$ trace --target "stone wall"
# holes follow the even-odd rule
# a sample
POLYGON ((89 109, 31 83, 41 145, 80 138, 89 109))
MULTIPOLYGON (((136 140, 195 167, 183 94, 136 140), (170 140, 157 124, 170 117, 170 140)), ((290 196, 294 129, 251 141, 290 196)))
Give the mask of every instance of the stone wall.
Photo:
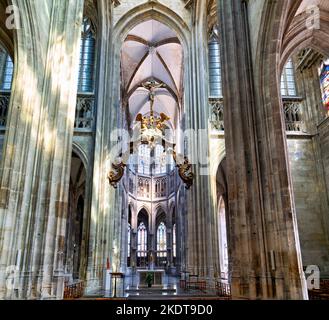
POLYGON ((326 119, 326 120, 322 122, 319 126, 319 133, 320 147, 323 164, 324 173, 325 173, 326 188, 327 194, 329 190, 329 118, 326 119))
MULTIPOLYGON (((316 265, 320 267, 322 277, 329 277, 329 271, 328 213, 326 200, 329 187, 329 126, 323 124, 320 128, 320 138, 322 158, 317 157, 316 146, 317 140, 312 139, 310 136, 289 136, 287 140, 289 157, 293 181, 294 193, 299 233, 303 263, 304 267, 311 265, 316 265), (325 173, 327 186, 323 184, 323 177, 319 171, 319 165, 322 166, 322 160, 325 173)), ((212 137, 211 142, 211 154, 212 192, 214 199, 214 205, 217 206, 216 187, 216 171, 220 162, 225 155, 225 143, 224 139, 212 137)))
POLYGON ((292 175, 296 209, 297 217, 303 264, 304 267, 311 265, 319 265, 323 277, 329 274, 329 246, 326 228, 326 222, 324 221, 325 207, 323 204, 323 196, 326 191, 322 189, 321 181, 317 169, 317 160, 315 156, 314 142, 312 138, 295 137, 288 139, 288 149, 292 175))

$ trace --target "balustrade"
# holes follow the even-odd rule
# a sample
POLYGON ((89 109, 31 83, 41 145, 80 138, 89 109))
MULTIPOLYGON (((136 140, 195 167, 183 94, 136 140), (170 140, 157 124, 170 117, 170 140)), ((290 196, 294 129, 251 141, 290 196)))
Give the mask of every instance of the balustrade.
POLYGON ((6 126, 6 122, 8 111, 9 104, 10 98, 10 92, 0 92, 0 128, 5 128, 6 126))
POLYGON ((303 119, 302 110, 302 106, 301 101, 297 100, 283 99, 283 104, 285 117, 286 127, 286 131, 291 132, 305 132, 305 123, 303 119))
POLYGON ((90 95, 78 95, 77 100, 76 110, 75 123, 75 129, 78 130, 85 130, 90 131, 93 129, 94 115, 94 109, 95 101, 94 96, 90 95))
POLYGON ((211 112, 210 122, 213 130, 224 131, 224 108, 223 99, 219 98, 210 98, 209 101, 211 112))

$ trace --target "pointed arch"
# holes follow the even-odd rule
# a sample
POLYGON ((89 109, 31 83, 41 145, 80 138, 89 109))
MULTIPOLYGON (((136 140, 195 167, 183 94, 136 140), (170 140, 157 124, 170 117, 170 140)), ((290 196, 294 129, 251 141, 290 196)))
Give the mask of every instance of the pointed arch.
POLYGON ((137 212, 138 212, 137 216, 137 220, 139 220, 141 215, 147 222, 147 226, 149 226, 151 222, 151 214, 149 208, 145 205, 143 204, 142 206, 138 208, 137 212))
POLYGON ((295 17, 292 22, 284 36, 281 54, 280 70, 282 70, 289 57, 305 48, 311 48, 324 55, 325 56, 329 57, 329 12, 325 11, 320 8, 320 29, 313 28, 309 29, 306 22, 310 15, 306 12, 304 12, 295 17))
MULTIPOLYGON (((136 7, 131 10, 121 17, 114 27, 113 34, 113 39, 117 39, 113 45, 112 49, 115 56, 120 56, 120 52, 123 44, 131 30, 142 22, 153 19, 171 28, 176 34, 179 41, 182 46, 184 63, 183 75, 181 81, 185 83, 189 78, 189 42, 190 32, 189 28, 182 18, 170 9, 167 7, 159 3, 149 2, 136 7)), ((114 83, 118 81, 117 79, 121 76, 120 69, 120 61, 114 61, 111 71, 114 83)), ((112 96, 113 100, 118 102, 120 95, 120 91, 115 91, 112 96)), ((178 108, 178 118, 183 114, 184 104, 185 103, 181 102, 181 108, 178 108)), ((177 97, 173 96, 179 101, 183 101, 183 96, 177 97)), ((184 95, 188 89, 185 86, 184 95)))
POLYGON ((182 45, 184 45, 187 49, 189 29, 186 23, 173 11, 160 3, 153 3, 147 3, 137 6, 125 14, 117 23, 114 28, 114 33, 113 35, 115 39, 120 39, 121 44, 127 38, 129 31, 142 22, 152 19, 156 20, 165 24, 175 31, 182 45))
POLYGON ((82 146, 78 145, 80 144, 76 142, 73 142, 72 147, 72 151, 79 156, 79 157, 83 163, 85 168, 88 174, 89 169, 88 171, 90 161, 89 161, 87 153, 83 150, 82 146))
POLYGON ((156 211, 156 216, 157 216, 162 213, 166 212, 165 211, 164 207, 162 203, 159 203, 155 206, 154 211, 155 213, 156 211))

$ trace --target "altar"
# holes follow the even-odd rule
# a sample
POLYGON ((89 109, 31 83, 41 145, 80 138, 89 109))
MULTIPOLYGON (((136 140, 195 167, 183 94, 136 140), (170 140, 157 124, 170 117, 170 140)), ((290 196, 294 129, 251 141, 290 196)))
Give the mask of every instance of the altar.
POLYGON ((139 282, 139 287, 147 287, 146 278, 149 273, 153 275, 153 286, 163 286, 163 282, 165 274, 165 270, 137 270, 139 282))

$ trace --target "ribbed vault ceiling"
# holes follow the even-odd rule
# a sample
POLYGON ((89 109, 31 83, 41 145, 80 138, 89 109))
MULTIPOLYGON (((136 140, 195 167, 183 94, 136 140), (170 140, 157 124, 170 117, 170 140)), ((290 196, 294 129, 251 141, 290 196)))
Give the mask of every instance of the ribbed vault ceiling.
POLYGON ((149 91, 144 88, 142 84, 150 80, 154 80, 159 84, 164 84, 166 88, 160 88, 155 90, 155 103, 154 108, 156 113, 164 112, 171 118, 172 124, 175 128, 182 94, 183 54, 182 47, 176 34, 170 28, 155 20, 150 20, 140 24, 131 30, 124 43, 122 50, 122 84, 124 96, 129 98, 129 105, 131 117, 134 120, 138 113, 147 114, 150 108, 149 97, 149 91))

